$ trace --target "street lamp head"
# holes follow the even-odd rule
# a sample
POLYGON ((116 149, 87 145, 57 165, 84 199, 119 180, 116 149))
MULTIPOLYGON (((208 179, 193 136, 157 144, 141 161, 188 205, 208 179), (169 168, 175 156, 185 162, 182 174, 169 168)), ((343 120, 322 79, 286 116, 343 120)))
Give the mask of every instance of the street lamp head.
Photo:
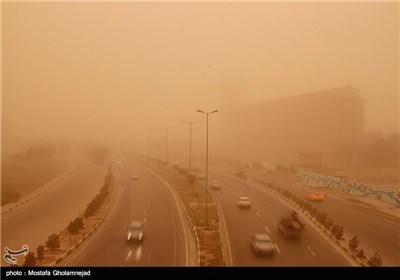
POLYGON ((219 111, 217 110, 215 110, 210 113, 215 113, 219 111))
POLYGON ((204 113, 205 113, 205 112, 201 110, 197 110, 197 112, 204 113))

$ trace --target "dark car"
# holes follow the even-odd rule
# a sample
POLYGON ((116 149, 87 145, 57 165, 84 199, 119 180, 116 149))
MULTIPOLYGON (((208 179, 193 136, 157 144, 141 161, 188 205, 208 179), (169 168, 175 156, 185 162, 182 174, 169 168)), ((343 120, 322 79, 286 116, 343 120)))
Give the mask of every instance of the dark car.
POLYGON ((277 250, 275 243, 274 243, 269 235, 265 233, 256 233, 258 234, 254 234, 251 241, 251 245, 253 249, 257 254, 270 255, 274 255, 277 250))
POLYGON ((132 242, 140 242, 142 241, 144 237, 144 233, 143 224, 141 221, 133 221, 130 226, 127 233, 127 241, 132 242))
POLYGON ((220 190, 221 188, 221 183, 218 181, 214 180, 211 185, 211 189, 216 190, 220 190))

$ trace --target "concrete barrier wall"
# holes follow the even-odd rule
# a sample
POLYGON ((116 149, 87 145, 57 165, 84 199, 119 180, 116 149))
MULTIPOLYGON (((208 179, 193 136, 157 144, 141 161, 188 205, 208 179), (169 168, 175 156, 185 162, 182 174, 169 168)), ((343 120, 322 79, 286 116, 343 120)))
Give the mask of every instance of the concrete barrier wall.
POLYGON ((345 183, 343 179, 331 176, 323 175, 315 173, 298 170, 299 175, 305 183, 310 183, 328 186, 337 190, 352 193, 358 195, 371 197, 380 200, 384 201, 397 207, 400 207, 400 190, 391 190, 380 187, 375 185, 358 182, 354 180, 350 180, 345 183))

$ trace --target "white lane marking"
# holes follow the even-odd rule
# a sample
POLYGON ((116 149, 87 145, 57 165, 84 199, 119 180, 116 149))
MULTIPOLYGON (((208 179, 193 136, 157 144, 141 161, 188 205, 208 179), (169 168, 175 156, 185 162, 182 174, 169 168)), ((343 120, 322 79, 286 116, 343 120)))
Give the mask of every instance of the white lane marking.
POLYGON ((143 224, 145 224, 146 220, 146 216, 143 220, 143 224))
POLYGON ((260 219, 261 217, 261 216, 257 211, 256 214, 260 219))
POLYGON ((130 257, 132 253, 132 251, 131 249, 128 253, 128 254, 124 261, 126 262, 130 257))
POLYGON ((306 246, 309 251, 310 251, 313 256, 315 256, 315 254, 309 246, 306 246))
POLYGON ((269 234, 270 232, 269 228, 265 225, 265 229, 266 229, 269 234))
MULTIPOLYGON (((180 201, 180 197, 179 199, 178 194, 174 188, 168 182, 168 181, 161 177, 153 171, 150 169, 144 166, 141 167, 146 170, 150 173, 165 185, 169 187, 168 188, 172 196, 175 201, 176 208, 180 216, 180 219, 184 233, 185 241, 186 266, 189 266, 189 255, 188 250, 189 250, 187 233, 184 221, 185 218, 184 218, 182 210, 183 210, 183 206, 179 203, 180 201)), ((176 262, 176 236, 175 221, 173 217, 174 228, 175 248, 175 264, 176 262)))
POLYGON ((275 244, 276 248, 279 254, 280 253, 281 253, 277 244, 275 244))
POLYGON ((142 256, 142 250, 143 252, 142 247, 143 246, 138 246, 140 247, 136 250, 135 255, 135 260, 138 261, 142 256))

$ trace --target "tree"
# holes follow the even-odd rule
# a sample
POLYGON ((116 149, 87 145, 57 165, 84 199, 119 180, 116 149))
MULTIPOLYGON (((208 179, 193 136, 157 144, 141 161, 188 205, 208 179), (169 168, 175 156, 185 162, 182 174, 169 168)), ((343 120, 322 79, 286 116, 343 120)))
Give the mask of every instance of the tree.
POLYGON ((37 248, 36 253, 38 259, 41 260, 43 259, 44 255, 44 247, 43 245, 39 245, 37 248))
POLYGON ((386 138, 383 137, 375 138, 372 143, 369 144, 363 151, 361 158, 368 166, 373 167, 394 166, 394 165, 398 166, 399 156, 399 134, 393 134, 386 138))
POLYGON ((189 185, 190 183, 192 190, 192 194, 194 190, 193 189, 193 185, 195 184, 196 180, 196 176, 191 174, 186 177, 188 177, 189 185))
POLYGON ((348 241, 348 245, 352 252, 357 252, 360 242, 360 240, 359 240, 357 235, 355 235, 352 239, 348 241))
POLYGON ((29 252, 25 257, 23 266, 27 267, 31 267, 35 266, 36 260, 35 256, 33 252, 29 252))
POLYGON ((55 251, 60 247, 59 235, 53 234, 52 235, 51 234, 46 242, 46 245, 50 250, 55 251))
POLYGON ((79 229, 83 228, 83 225, 82 218, 78 218, 80 217, 76 218, 73 222, 72 220, 68 226, 68 230, 70 234, 75 234, 77 233, 79 229))
POLYGON ((179 173, 179 170, 180 168, 178 164, 175 164, 172 166, 174 170, 178 173, 179 173))
POLYGON ((358 258, 365 258, 365 255, 363 249, 359 250, 359 251, 357 255, 358 258))
POLYGON ((324 225, 324 226, 326 230, 330 230, 332 226, 333 222, 333 220, 331 219, 327 219, 327 220, 324 225))
POLYGON ((335 224, 333 224, 331 228, 331 234, 335 236, 339 229, 339 226, 335 224))
POLYGON ((383 261, 381 256, 377 253, 375 252, 372 258, 370 258, 367 262, 367 264, 371 267, 379 267, 383 265, 383 261))
POLYGON ((342 226, 339 226, 339 227, 335 235, 335 237, 337 240, 341 240, 343 238, 344 234, 344 230, 342 226))

